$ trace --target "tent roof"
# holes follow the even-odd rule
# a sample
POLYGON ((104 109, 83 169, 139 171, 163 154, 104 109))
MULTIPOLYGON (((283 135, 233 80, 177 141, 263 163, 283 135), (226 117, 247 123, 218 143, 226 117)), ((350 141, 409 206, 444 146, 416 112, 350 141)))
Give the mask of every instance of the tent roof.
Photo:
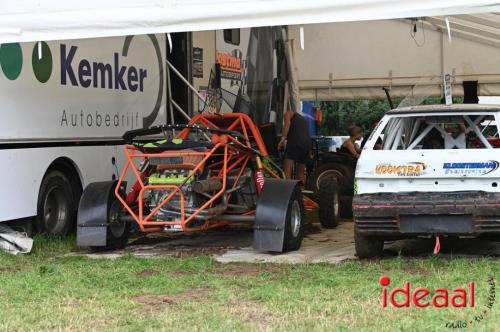
MULTIPOLYGON (((450 30, 453 35, 462 38, 496 47, 500 47, 500 14, 496 13, 483 13, 481 14, 466 14, 454 16, 449 18, 450 30)), ((441 30, 447 31, 447 28, 445 19, 441 17, 426 17, 424 21, 429 25, 441 30)))
MULTIPOLYGON (((477 81, 479 96, 500 95, 500 68, 497 63, 500 56, 500 13, 478 13, 471 14, 450 15, 445 17, 433 16, 387 20, 308 25, 304 27, 305 49, 301 49, 299 43, 294 43, 294 52, 298 74, 298 80, 301 100, 329 100, 384 99, 385 94, 382 88, 389 88, 392 98, 405 98, 403 105, 412 104, 429 96, 439 97, 442 93, 443 75, 450 74, 454 98, 464 96, 463 81, 477 81), (450 28, 448 31, 446 19, 450 28)), ((299 27, 290 26, 289 39, 299 40, 299 27)))
MULTIPOLYGON (((243 27, 355 21, 413 17, 437 16, 480 13, 500 11, 500 2, 484 0, 354 0, 309 0, 282 0, 278 1, 260 0, 249 1, 241 0, 214 0, 210 1, 192 0, 91 0, 84 1, 35 0, 0 1, 0 43, 13 42, 86 38, 136 34, 208 30, 243 27)), ((474 24, 484 24, 477 21, 486 17, 476 16, 474 24)))

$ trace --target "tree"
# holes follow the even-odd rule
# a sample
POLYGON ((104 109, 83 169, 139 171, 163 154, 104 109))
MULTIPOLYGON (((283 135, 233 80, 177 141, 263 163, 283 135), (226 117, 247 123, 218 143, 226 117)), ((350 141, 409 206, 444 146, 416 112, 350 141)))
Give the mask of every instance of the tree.
POLYGON ((390 109, 388 102, 384 100, 360 100, 356 101, 343 101, 321 102, 320 107, 323 113, 323 119, 322 124, 319 129, 319 134, 328 136, 333 135, 348 135, 348 128, 354 125, 361 127, 363 130, 367 131, 371 130, 372 124, 378 122, 385 112, 390 109))
MULTIPOLYGON (((361 127, 366 132, 370 132, 374 124, 376 124, 389 109, 390 111, 390 106, 387 100, 356 100, 354 101, 328 101, 320 102, 320 106, 322 113, 322 123, 318 130, 318 135, 333 136, 348 135, 348 128, 354 125, 361 127)), ((442 104, 441 97, 427 97, 421 104, 427 105, 434 104, 442 104)), ((453 103, 463 103, 463 97, 453 98, 453 103)), ((396 99, 392 101, 396 107, 403 99, 396 99)))

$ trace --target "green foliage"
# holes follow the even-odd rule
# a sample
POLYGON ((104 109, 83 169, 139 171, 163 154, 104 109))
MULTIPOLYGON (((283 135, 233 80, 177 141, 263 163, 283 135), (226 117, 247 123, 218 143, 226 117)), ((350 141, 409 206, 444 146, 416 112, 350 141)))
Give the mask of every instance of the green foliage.
MULTIPOLYGON (((377 123, 388 110, 390 110, 390 106, 387 100, 356 100, 354 101, 332 101, 320 102, 320 107, 323 113, 323 119, 322 124, 318 131, 319 135, 348 135, 348 127, 355 125, 361 127, 365 132, 370 132, 373 124, 377 123)), ((424 105, 437 104, 441 104, 441 98, 437 97, 429 97, 421 103, 424 105)), ((396 108, 401 101, 401 99, 394 99, 393 102, 396 108)), ((462 103, 463 98, 454 98, 454 103, 462 103)))
POLYGON ((348 128, 353 125, 360 126, 364 131, 369 131, 372 124, 378 122, 380 119, 390 108, 389 104, 387 100, 359 100, 357 101, 343 101, 321 102, 320 106, 323 113, 323 119, 322 124, 319 130, 319 135, 348 135, 348 128))

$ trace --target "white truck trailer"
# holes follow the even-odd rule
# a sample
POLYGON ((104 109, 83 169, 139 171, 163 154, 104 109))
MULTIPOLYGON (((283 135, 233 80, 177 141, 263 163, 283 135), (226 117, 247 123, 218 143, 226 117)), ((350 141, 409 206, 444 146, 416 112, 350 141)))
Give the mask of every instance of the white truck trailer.
POLYGON ((76 210, 82 190, 90 182, 109 180, 117 177, 119 169, 125 163, 121 159, 122 134, 127 130, 146 127, 166 122, 165 34, 151 35, 59 41, 1 44, 0 52, 0 221, 20 220, 35 217, 35 225, 40 231, 56 235, 65 235, 74 227, 76 210))

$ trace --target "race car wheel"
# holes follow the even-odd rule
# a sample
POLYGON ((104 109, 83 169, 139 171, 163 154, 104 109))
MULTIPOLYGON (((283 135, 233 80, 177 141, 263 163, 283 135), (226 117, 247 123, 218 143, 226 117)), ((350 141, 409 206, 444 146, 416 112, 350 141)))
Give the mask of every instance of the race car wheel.
POLYGON ((66 236, 73 227, 76 219, 77 202, 72 187, 71 182, 65 174, 56 170, 52 170, 43 179, 40 188, 37 207, 36 225, 38 232, 50 235, 61 236, 66 236))
POLYGON ((355 243, 355 250, 356 254, 359 259, 366 259, 380 257, 382 256, 383 250, 384 241, 381 239, 375 237, 363 236, 356 233, 354 237, 355 243))
POLYGON ((338 191, 337 182, 335 178, 330 178, 325 180, 320 183, 318 196, 319 210, 319 217, 322 227, 327 228, 333 228, 338 226, 339 220, 339 198, 338 191))
POLYGON ((92 250, 97 251, 113 250, 120 249, 124 248, 127 244, 129 236, 130 230, 130 223, 121 220, 121 216, 123 215, 123 207, 121 203, 117 200, 113 191, 109 198, 107 207, 108 209, 107 215, 108 221, 107 220, 106 246, 95 246, 91 247, 92 250))
POLYGON ((304 235, 305 211, 303 206, 303 202, 301 194, 298 185, 290 198, 287 210, 285 223, 285 227, 283 247, 283 252, 294 251, 299 249, 301 245, 304 235))

